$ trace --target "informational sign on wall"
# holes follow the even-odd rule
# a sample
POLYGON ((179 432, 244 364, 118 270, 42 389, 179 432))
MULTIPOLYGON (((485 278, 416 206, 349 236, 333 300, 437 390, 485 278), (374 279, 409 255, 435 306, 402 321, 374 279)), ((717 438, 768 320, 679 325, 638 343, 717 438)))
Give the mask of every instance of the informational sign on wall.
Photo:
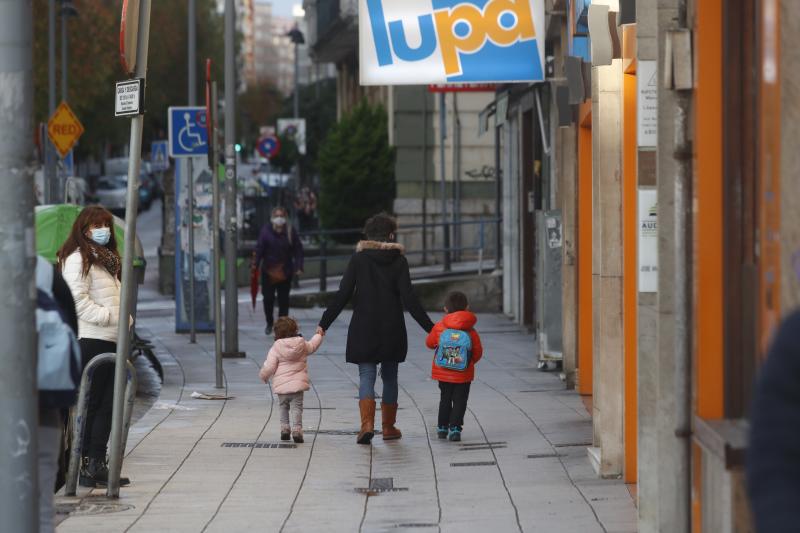
POLYGON ((533 81, 544 80, 545 0, 447 0, 360 0, 359 11, 360 75, 363 85, 385 85, 533 81))
POLYGON ((175 284, 176 314, 175 328, 177 333, 187 333, 190 329, 189 310, 189 223, 194 224, 194 238, 195 242, 194 257, 194 270, 195 274, 194 293, 196 332, 214 332, 214 323, 212 297, 213 292, 212 215, 212 181, 205 157, 194 157, 192 166, 194 177, 194 213, 193 220, 189 220, 188 189, 188 181, 186 158, 176 159, 175 178, 176 199, 175 212, 176 231, 175 284))
POLYGON ((641 188, 638 193, 638 265, 639 273, 638 280, 640 293, 653 293, 658 292, 658 237, 657 214, 657 191, 652 188, 641 188))
POLYGON ((637 65, 637 143, 639 148, 657 147, 658 122, 658 86, 657 65, 656 61, 639 61, 637 65))

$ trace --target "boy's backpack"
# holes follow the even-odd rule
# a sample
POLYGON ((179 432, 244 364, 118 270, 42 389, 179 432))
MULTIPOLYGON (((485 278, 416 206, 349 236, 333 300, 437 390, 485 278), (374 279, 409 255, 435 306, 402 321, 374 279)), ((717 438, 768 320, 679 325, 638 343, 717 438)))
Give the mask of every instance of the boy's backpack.
POLYGON ((472 341, 469 332, 453 329, 446 329, 440 336, 438 345, 435 354, 435 365, 441 368, 456 371, 463 371, 467 368, 472 348, 472 341))
POLYGON ((53 275, 53 266, 43 259, 38 257, 36 271, 37 299, 36 320, 38 336, 38 356, 37 379, 40 401, 40 406, 48 408, 60 408, 69 407, 75 403, 81 377, 81 357, 80 348, 73 331, 68 324, 60 307, 55 300, 52 291, 53 275))

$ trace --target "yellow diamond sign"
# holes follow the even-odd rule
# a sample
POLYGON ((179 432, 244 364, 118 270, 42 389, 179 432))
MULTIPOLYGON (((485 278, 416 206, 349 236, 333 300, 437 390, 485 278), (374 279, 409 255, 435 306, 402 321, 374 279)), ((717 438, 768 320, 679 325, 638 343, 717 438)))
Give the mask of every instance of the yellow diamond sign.
POLYGON ((66 102, 62 101, 48 122, 48 136, 62 158, 66 157, 84 131, 84 129, 82 125, 66 102))

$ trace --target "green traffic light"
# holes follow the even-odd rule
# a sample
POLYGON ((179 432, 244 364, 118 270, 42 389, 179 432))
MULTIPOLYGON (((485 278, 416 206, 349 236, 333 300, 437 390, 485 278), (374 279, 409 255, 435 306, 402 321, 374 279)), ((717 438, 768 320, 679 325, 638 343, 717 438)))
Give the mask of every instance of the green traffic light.
POLYGON ((238 143, 235 146, 235 150, 238 154, 239 151, 240 153, 242 149, 242 145, 238 143))

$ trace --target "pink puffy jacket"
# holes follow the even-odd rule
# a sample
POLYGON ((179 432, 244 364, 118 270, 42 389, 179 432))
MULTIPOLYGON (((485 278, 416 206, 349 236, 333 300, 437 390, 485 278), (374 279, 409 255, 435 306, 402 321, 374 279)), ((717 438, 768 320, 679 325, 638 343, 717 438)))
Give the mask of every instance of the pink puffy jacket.
POLYGON ((260 379, 266 383, 271 377, 273 380, 273 389, 276 394, 289 394, 310 389, 310 381, 307 369, 307 356, 314 353, 322 343, 322 336, 316 333, 308 343, 300 336, 277 340, 269 351, 265 362, 260 371, 260 379))

